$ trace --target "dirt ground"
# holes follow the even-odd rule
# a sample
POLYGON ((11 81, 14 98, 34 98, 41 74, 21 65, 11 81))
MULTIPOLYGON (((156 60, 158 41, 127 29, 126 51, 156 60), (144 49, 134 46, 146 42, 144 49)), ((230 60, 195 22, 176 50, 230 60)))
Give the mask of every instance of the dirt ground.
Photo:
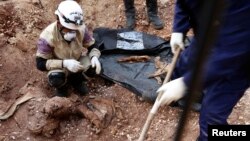
MULTIPOLYGON (((103 129, 100 133, 96 133, 93 126, 89 120, 76 116, 71 116, 61 121, 57 130, 47 136, 32 134, 28 128, 31 123, 32 116, 39 112, 36 108, 42 106, 46 100, 53 97, 54 90, 47 84, 46 74, 37 70, 35 66, 35 62, 36 42, 42 30, 49 24, 55 20, 54 12, 60 0, 0 0, 0 114, 6 111, 11 104, 24 94, 19 90, 27 84, 31 87, 30 92, 36 95, 36 97, 19 106, 15 114, 6 120, 0 120, 0 141, 18 140, 19 141, 79 141, 85 140, 94 141, 133 141, 137 139, 146 120, 148 114, 153 104, 145 101, 141 101, 137 96, 128 90, 118 85, 99 78, 92 79, 88 84, 91 90, 90 95, 113 100, 115 104, 120 110, 123 116, 122 118, 114 117, 107 128, 103 129)), ((85 12, 85 24, 92 30, 99 27, 121 28, 125 23, 123 0, 81 0, 80 4, 83 8, 85 12)), ((135 0, 135 6, 137 10, 137 19, 136 30, 159 36, 165 39, 169 39, 171 31, 173 14, 173 8, 174 4, 173 0, 158 0, 159 8, 159 14, 165 24, 164 30, 155 30, 147 23, 145 0, 135 0)), ((164 107, 159 109, 150 127, 146 141, 153 141, 172 140, 178 123, 178 118, 182 110, 175 107, 164 107)), ((250 124, 250 92, 247 92, 235 108, 228 121, 232 124, 250 124)), ((199 113, 191 112, 183 136, 186 141, 196 140, 199 131, 198 122, 199 113)))

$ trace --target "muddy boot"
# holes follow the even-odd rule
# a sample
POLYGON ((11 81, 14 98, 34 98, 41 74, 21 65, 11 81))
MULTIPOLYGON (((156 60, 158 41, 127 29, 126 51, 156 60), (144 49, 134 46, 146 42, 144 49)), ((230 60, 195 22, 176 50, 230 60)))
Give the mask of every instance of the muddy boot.
POLYGON ((67 86, 63 85, 65 86, 59 87, 61 88, 56 88, 56 94, 54 95, 61 97, 67 97, 68 93, 68 89, 67 86))
POLYGON ((75 90, 77 91, 80 96, 84 96, 84 95, 88 94, 88 89, 85 83, 86 82, 82 82, 77 84, 72 85, 75 90))
POLYGON ((135 13, 134 0, 123 0, 124 2, 125 7, 126 23, 126 27, 131 30, 133 30, 135 27, 135 13))
MULTIPOLYGON (((199 94, 198 95, 194 100, 194 102, 191 107, 191 108, 193 111, 200 112, 201 106, 202 101, 204 93, 203 92, 199 94)), ((180 99, 177 103, 177 104, 180 108, 184 108, 186 105, 185 100, 187 99, 184 98, 180 99)))
POLYGON ((162 21, 161 20, 158 16, 157 14, 158 14, 157 0, 146 0, 147 9, 148 15, 148 19, 150 23, 152 23, 154 28, 158 30, 163 29, 164 26, 162 21))
MULTIPOLYGON (((192 110, 196 112, 200 112, 201 107, 201 103, 194 102, 191 107, 192 110)), ((186 106, 185 101, 186 100, 182 99, 178 101, 178 106, 182 108, 184 108, 186 106)))

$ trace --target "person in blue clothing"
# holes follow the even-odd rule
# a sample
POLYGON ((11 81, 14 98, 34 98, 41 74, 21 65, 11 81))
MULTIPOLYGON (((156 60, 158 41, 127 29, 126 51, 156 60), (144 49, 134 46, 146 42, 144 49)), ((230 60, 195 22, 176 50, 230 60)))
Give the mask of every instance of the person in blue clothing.
MULTIPOLYGON (((218 32, 217 38, 213 45, 212 49, 204 67, 202 81, 203 87, 206 91, 203 97, 199 120, 200 132, 198 140, 201 141, 206 141, 208 134, 208 125, 228 125, 227 120, 234 107, 244 94, 246 90, 250 85, 250 72, 249 68, 250 60, 250 27, 249 29, 250 21, 250 1, 240 0, 235 1, 233 0, 226 0, 227 6, 222 16, 223 21, 218 32)), ((173 52, 175 53, 178 46, 184 50, 182 53, 175 69, 175 75, 179 73, 179 77, 165 84, 159 88, 157 92, 163 92, 163 95, 160 100, 161 106, 167 105, 184 97, 186 91, 190 83, 191 68, 194 61, 194 53, 197 49, 195 45, 196 40, 195 39, 191 42, 190 46, 185 49, 183 43, 184 36, 190 28, 194 28, 194 36, 196 36, 196 29, 199 25, 197 12, 198 6, 198 0, 177 0, 176 2, 174 19, 173 32, 171 38, 171 47, 173 52)))

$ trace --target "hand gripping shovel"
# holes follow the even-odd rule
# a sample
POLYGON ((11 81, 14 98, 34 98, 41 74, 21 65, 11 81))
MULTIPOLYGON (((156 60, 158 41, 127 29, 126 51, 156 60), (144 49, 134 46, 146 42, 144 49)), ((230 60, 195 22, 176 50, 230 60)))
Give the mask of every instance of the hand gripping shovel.
MULTIPOLYGON (((139 141, 144 141, 145 136, 153 119, 153 118, 161 104, 160 101, 161 97, 163 93, 161 93, 163 92, 159 93, 155 102, 152 109, 151 110, 147 118, 146 122, 143 127, 142 131, 138 140, 139 141)), ((177 51, 174 56, 169 70, 164 80, 163 84, 167 83, 169 81, 176 64, 178 58, 181 51, 180 47, 179 49, 178 47, 177 51)))

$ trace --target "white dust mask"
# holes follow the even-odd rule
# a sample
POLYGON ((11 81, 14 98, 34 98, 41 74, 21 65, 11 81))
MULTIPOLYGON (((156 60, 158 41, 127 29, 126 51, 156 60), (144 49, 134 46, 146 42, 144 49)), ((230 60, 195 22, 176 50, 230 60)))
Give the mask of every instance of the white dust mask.
POLYGON ((66 41, 72 41, 75 37, 76 39, 76 31, 71 31, 66 33, 65 32, 64 36, 63 36, 66 41))

